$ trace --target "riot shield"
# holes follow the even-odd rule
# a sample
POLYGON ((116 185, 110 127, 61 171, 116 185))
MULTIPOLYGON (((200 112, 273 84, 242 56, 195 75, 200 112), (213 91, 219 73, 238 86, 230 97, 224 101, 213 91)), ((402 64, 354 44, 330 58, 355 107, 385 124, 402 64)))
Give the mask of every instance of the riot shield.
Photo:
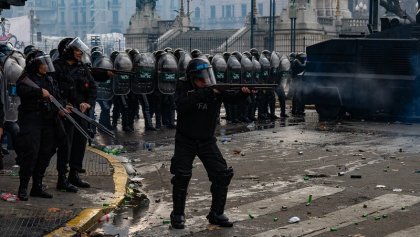
POLYGON ((261 54, 259 60, 259 62, 261 66, 261 76, 260 81, 262 84, 266 84, 269 82, 270 76, 271 63, 270 62, 263 54, 261 54))
POLYGON ((213 58, 211 63, 212 65, 215 77, 217 83, 226 83, 226 78, 227 64, 222 54, 216 54, 213 58))
POLYGON ((261 65, 258 60, 257 60, 255 56, 252 56, 253 70, 253 74, 254 82, 258 84, 263 84, 263 82, 261 80, 261 65))
POLYGON ((232 56, 230 56, 227 62, 227 83, 237 84, 241 83, 241 64, 238 60, 233 54, 232 56))
POLYGON ((5 115, 5 121, 14 122, 18 120, 18 108, 20 104, 20 99, 17 95, 16 87, 16 83, 18 79, 21 75, 25 67, 25 59, 23 54, 18 51, 13 51, 10 55, 6 57, 4 64, 4 80, 2 80, 2 93, 3 107, 5 115))
POLYGON ((158 75, 157 86, 159 90, 162 94, 173 94, 175 93, 178 74, 178 63, 176 58, 173 54, 169 53, 165 53, 160 56, 157 66, 157 73, 158 75))
POLYGON ((271 83, 279 84, 281 79, 280 70, 279 72, 280 63, 280 59, 275 51, 274 50, 271 54, 270 62, 271 64, 270 74, 270 78, 268 82, 271 83))
POLYGON ((255 83, 253 79, 253 64, 251 60, 247 57, 246 56, 241 58, 241 66, 242 72, 241 83, 244 84, 251 84, 255 83))
MULTIPOLYGON (((114 95, 113 90, 112 78, 111 77, 106 80, 107 81, 101 82, 97 82, 97 100, 107 101, 112 99, 114 95)), ((107 57, 103 55, 94 59, 92 63, 92 67, 95 68, 109 69, 113 69, 113 65, 110 59, 110 58, 107 57)))
POLYGON ((180 58, 180 60, 178 62, 178 68, 180 75, 180 77, 185 77, 185 74, 188 63, 192 60, 192 57, 190 53, 188 52, 182 52, 180 58))
MULTIPOLYGON (((113 91, 115 95, 127 95, 130 91, 130 75, 119 74, 115 74, 113 78, 113 91)), ((119 52, 119 53, 115 58, 113 65, 115 70, 126 71, 131 71, 133 67, 133 65, 130 58, 128 54, 124 52, 119 52)))
POLYGON ((156 75, 155 70, 155 59, 153 53, 143 53, 139 54, 136 54, 133 59, 133 66, 134 66, 133 70, 135 73, 131 78, 131 91, 135 94, 148 94, 153 93, 154 89, 154 84, 156 75))

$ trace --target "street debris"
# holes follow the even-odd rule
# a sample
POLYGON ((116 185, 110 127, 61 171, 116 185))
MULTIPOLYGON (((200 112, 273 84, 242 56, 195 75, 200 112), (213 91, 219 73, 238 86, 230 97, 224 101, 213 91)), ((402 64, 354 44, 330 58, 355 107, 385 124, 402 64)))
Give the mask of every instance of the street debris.
POLYGON ((402 189, 398 188, 394 188, 393 191, 394 192, 402 192, 402 189))
POLYGON ((384 185, 376 185, 376 188, 386 188, 386 186, 384 185))
POLYGON ((125 150, 124 146, 120 145, 107 145, 109 146, 105 146, 103 149, 104 152, 110 154, 114 155, 118 155, 122 153, 125 153, 126 152, 126 148, 125 150))
POLYGON ((300 218, 296 216, 292 217, 288 220, 288 223, 292 224, 297 223, 300 221, 300 218))
POLYGON ((250 219, 254 219, 255 217, 251 214, 248 215, 250 219))
POLYGON ((353 179, 360 179, 363 177, 360 175, 351 175, 350 177, 353 179))
POLYGON ((306 176, 310 178, 323 178, 330 177, 330 175, 324 174, 307 174, 306 176))
POLYGON ((236 147, 233 151, 233 154, 237 155, 241 154, 241 150, 237 148, 236 147))
POLYGON ((287 210, 287 206, 282 206, 281 209, 282 211, 286 211, 287 210))
POLYGON ((229 142, 231 142, 231 138, 229 137, 225 137, 221 138, 221 143, 225 144, 229 142))
POLYGON ((339 171, 338 176, 344 176, 345 173, 344 172, 340 172, 339 171))
POLYGON ((112 221, 114 217, 114 214, 113 213, 109 213, 101 217, 98 221, 99 223, 103 223, 112 221))
POLYGON ((2 193, 0 197, 1 197, 2 200, 9 202, 16 202, 20 199, 17 196, 11 193, 2 193))
POLYGON ((156 143, 150 142, 144 142, 143 147, 144 150, 152 151, 154 150, 156 145, 154 144, 156 143))
POLYGON ((300 151, 299 150, 298 155, 303 155, 303 153, 304 152, 300 151))

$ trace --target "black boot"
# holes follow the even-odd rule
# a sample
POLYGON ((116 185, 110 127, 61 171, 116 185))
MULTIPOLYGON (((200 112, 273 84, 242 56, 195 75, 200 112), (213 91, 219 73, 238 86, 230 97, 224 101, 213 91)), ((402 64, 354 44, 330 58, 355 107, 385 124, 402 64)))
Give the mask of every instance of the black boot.
POLYGON ((0 170, 3 170, 4 169, 3 160, 3 156, 4 155, 0 154, 0 170))
POLYGON ((20 176, 20 183, 18 191, 18 196, 19 200, 23 201, 27 201, 28 199, 28 195, 27 191, 28 185, 30 178, 31 177, 26 177, 20 176))
POLYGON ((176 175, 171 179, 171 183, 173 184, 173 210, 170 216, 171 218, 171 226, 176 229, 183 229, 185 226, 185 206, 188 186, 191 175, 176 175))
POLYGON ((227 194, 228 188, 224 186, 221 186, 213 184, 211 186, 212 199, 212 203, 210 212, 206 217, 211 224, 220 226, 221 227, 232 227, 233 223, 229 221, 229 218, 225 215, 224 214, 224 209, 226 201, 227 194))
POLYGON ((68 182, 66 175, 67 174, 59 174, 56 188, 57 190, 64 191, 68 192, 77 193, 78 191, 77 187, 76 187, 68 182))
POLYGON ((185 227, 185 215, 183 214, 178 215, 173 212, 170 214, 171 224, 172 228, 177 229, 184 229, 185 227))
POLYGON ((33 177, 33 181, 32 188, 30 194, 30 196, 35 197, 48 198, 50 199, 54 197, 50 194, 44 191, 42 183, 42 178, 40 177, 33 177))
POLYGON ((90 188, 90 184, 87 182, 83 180, 79 177, 79 173, 76 170, 72 169, 71 168, 68 180, 71 184, 77 187, 84 188, 90 188))

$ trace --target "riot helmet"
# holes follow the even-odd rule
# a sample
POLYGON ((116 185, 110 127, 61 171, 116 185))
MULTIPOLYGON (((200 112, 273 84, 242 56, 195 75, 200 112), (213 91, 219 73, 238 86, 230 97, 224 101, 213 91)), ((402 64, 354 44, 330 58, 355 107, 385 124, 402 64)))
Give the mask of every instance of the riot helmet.
POLYGON ((111 61, 114 63, 115 59, 119 53, 118 51, 113 51, 110 56, 111 61))
POLYGON ((198 49, 193 49, 191 52, 192 59, 193 58, 197 58, 201 56, 202 54, 202 52, 198 49))
POLYGON ((264 50, 260 53, 262 54, 268 59, 270 59, 271 56, 271 52, 268 50, 264 50))
POLYGON ((240 52, 236 51, 235 51, 231 53, 233 54, 232 55, 236 57, 239 61, 241 61, 242 55, 240 52))
POLYGON ((225 61, 229 61, 228 60, 231 55, 232 54, 228 52, 224 52, 223 55, 223 59, 224 57, 225 61))
POLYGON ((156 62, 158 62, 160 57, 164 54, 167 53, 163 50, 157 50, 159 51, 155 51, 154 53, 155 59, 156 57, 156 62))
POLYGON ((304 64, 306 61, 307 56, 306 53, 302 52, 298 53, 296 56, 296 60, 297 58, 300 62, 300 63, 304 64))
POLYGON ((93 51, 95 52, 92 52, 91 56, 91 60, 93 64, 94 64, 96 60, 102 56, 103 56, 102 52, 98 51, 93 51))
POLYGON ((57 60, 59 58, 59 54, 58 49, 52 49, 49 53, 50 56, 53 61, 57 60))
POLYGON ((198 88, 202 88, 210 86, 216 84, 216 82, 213 71, 212 66, 205 60, 201 58, 195 58, 190 61, 187 67, 186 72, 187 79, 192 83, 193 87, 198 88))
POLYGON ((139 50, 135 49, 131 49, 128 53, 129 56, 132 61, 135 61, 133 60, 137 57, 136 56, 140 54, 139 50))
POLYGON ((39 50, 35 50, 30 53, 29 53, 25 60, 26 66, 26 71, 31 74, 34 73, 42 73, 39 69, 40 66, 43 65, 45 66, 44 72, 46 73, 55 71, 50 55, 44 53, 43 51, 39 50))
POLYGON ((251 48, 250 51, 251 54, 256 57, 259 56, 259 51, 255 48, 251 48))
POLYGON ((124 51, 128 54, 132 49, 130 48, 126 48, 124 51))
POLYGON ((3 53, 1 51, 0 54, 0 61, 1 65, 3 65, 7 56, 3 53))
POLYGON ((289 60, 292 61, 296 58, 296 53, 293 52, 289 54, 289 60))
POLYGON ((2 44, 0 46, 0 52, 7 56, 8 55, 14 51, 17 50, 9 43, 11 42, 6 42, 8 43, 2 44))
POLYGON ((167 52, 168 53, 173 53, 173 52, 172 48, 168 47, 166 47, 163 51, 167 52))
POLYGON ((74 57, 74 53, 76 49, 81 51, 83 55, 84 54, 90 55, 89 54, 89 49, 78 36, 75 38, 66 38, 61 41, 58 46, 58 49, 60 54, 60 58, 63 58, 67 60, 76 60, 74 57))
POLYGON ((243 52, 242 54, 250 59, 252 59, 252 54, 248 51, 243 52))
POLYGON ((179 60, 184 52, 185 52, 183 49, 179 48, 177 48, 173 53, 175 57, 179 60))
POLYGON ((103 49, 99 46, 95 46, 91 49, 90 53, 93 54, 95 52, 99 52, 103 53, 103 49))
POLYGON ((127 71, 131 71, 133 67, 132 61, 131 60, 128 54, 124 52, 120 52, 115 58, 113 62, 114 65, 114 69, 118 70, 127 71))
POLYGON ((184 52, 180 58, 178 62, 178 69, 180 73, 185 73, 186 71, 186 69, 189 63, 192 59, 191 55, 189 54, 191 53, 185 52, 184 52))
POLYGON ((25 47, 23 52, 26 58, 28 56, 29 54, 30 53, 36 50, 36 47, 33 45, 29 45, 25 47))

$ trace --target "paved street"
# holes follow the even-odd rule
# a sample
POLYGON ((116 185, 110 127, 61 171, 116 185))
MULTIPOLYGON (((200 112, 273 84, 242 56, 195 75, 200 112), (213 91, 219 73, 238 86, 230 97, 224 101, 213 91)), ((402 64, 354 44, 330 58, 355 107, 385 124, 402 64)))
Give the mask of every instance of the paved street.
POLYGON ((420 221, 417 217, 420 210, 420 173, 414 172, 420 169, 418 163, 420 147, 417 142, 419 136, 420 124, 395 123, 364 121, 319 122, 315 111, 307 111, 305 119, 288 118, 284 121, 278 121, 273 125, 256 126, 238 125, 224 125, 218 131, 219 147, 230 165, 235 169, 235 175, 231 184, 225 212, 236 222, 233 228, 221 229, 209 225, 205 219, 211 203, 208 180, 201 162, 197 158, 194 164, 193 176, 190 184, 186 210, 187 224, 186 230, 171 230, 167 222, 171 208, 170 159, 173 153, 173 130, 168 130, 144 134, 139 141, 137 132, 119 142, 127 144, 130 152, 125 155, 131 159, 139 177, 143 178, 142 189, 149 199, 149 205, 140 211, 134 212, 126 208, 117 215, 113 223, 103 227, 109 234, 144 236, 326 236, 417 236, 420 231, 420 221), (156 147, 151 151, 143 149, 143 141, 155 142, 156 147), (301 218, 299 223, 289 224, 288 219, 295 216, 301 218))

